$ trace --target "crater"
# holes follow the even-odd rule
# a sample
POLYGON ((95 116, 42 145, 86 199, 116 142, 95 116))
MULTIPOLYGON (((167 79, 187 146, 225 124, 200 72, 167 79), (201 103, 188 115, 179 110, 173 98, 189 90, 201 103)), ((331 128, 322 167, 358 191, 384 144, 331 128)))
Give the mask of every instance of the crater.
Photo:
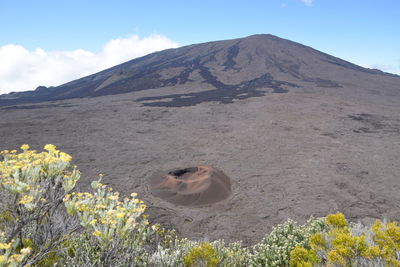
POLYGON ((148 184, 153 195, 173 204, 185 206, 197 206, 213 204, 226 199, 231 193, 231 185, 230 178, 219 169, 210 166, 198 165, 200 166, 173 169, 166 172, 157 172, 148 179, 148 184))

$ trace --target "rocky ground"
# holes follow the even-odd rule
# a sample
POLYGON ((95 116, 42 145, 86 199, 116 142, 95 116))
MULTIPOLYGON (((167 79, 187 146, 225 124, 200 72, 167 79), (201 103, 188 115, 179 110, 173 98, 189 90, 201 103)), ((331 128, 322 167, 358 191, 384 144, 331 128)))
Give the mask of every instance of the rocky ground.
MULTIPOLYGON (((36 149, 40 149, 47 143, 55 144, 61 150, 71 154, 83 174, 78 187, 84 190, 99 173, 104 173, 103 181, 124 194, 135 192, 147 203, 152 221, 160 223, 164 226, 176 228, 181 235, 196 239, 210 239, 243 240, 247 245, 259 241, 273 226, 290 218, 303 222, 311 216, 324 216, 332 212, 341 211, 351 220, 374 218, 384 218, 400 220, 400 107, 398 94, 381 95, 372 89, 365 94, 360 94, 362 88, 346 93, 346 86, 338 88, 310 88, 304 85, 287 93, 274 93, 243 99, 235 99, 233 103, 203 102, 188 106, 144 105, 162 100, 159 96, 189 92, 184 88, 162 88, 119 95, 69 100, 0 108, 0 149, 13 149, 26 142, 36 149), (198 207, 173 205, 152 195, 146 182, 149 177, 158 171, 189 167, 197 165, 211 165, 220 169, 231 178, 232 192, 230 197, 216 204, 198 207)), ((176 96, 173 100, 166 98, 162 101, 176 101, 176 96)))

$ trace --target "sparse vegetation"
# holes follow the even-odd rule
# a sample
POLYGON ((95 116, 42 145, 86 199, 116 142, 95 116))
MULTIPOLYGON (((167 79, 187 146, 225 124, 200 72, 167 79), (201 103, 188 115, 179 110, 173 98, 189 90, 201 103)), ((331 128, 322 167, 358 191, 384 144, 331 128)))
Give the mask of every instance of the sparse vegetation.
POLYGON ((315 262, 323 266, 400 266, 400 227, 398 222, 391 222, 383 223, 378 219, 370 229, 360 224, 348 224, 342 213, 328 215, 325 222, 329 230, 324 232, 318 232, 311 236, 309 242, 310 247, 298 246, 291 252, 291 266, 312 266, 315 262))
POLYGON ((277 226, 255 246, 246 248, 239 242, 227 244, 220 240, 209 242, 200 242, 179 238, 173 230, 166 230, 157 225, 151 225, 146 218, 144 203, 133 192, 129 197, 121 198, 117 192, 97 181, 92 182, 92 192, 76 192, 75 186, 80 177, 78 169, 70 164, 71 156, 58 150, 52 145, 46 145, 44 153, 30 150, 28 145, 23 145, 20 151, 1 151, 0 175, 0 266, 166 266, 315 266, 400 266, 400 227, 398 222, 382 222, 377 220, 373 226, 368 228, 360 224, 349 224, 342 213, 328 215, 326 218, 312 218, 302 226, 291 220, 277 226))
POLYGON ((78 228, 77 221, 72 217, 67 215, 62 204, 64 196, 73 189, 80 175, 76 167, 70 167, 71 156, 59 151, 52 145, 45 145, 45 152, 39 153, 29 149, 29 145, 22 145, 22 154, 14 150, 1 152, 3 159, 0 163, 0 221, 1 247, 0 265, 5 266, 32 265, 39 265, 48 261, 58 261, 58 252, 66 243, 68 239, 78 228))
POLYGON ((291 251, 298 246, 309 248, 309 238, 316 233, 325 231, 326 227, 323 218, 313 219, 313 218, 303 225, 299 225, 295 222, 289 219, 288 221, 275 227, 270 234, 265 236, 260 243, 256 244, 253 249, 253 256, 251 260, 251 266, 269 266, 273 267, 286 266, 289 264, 291 251))

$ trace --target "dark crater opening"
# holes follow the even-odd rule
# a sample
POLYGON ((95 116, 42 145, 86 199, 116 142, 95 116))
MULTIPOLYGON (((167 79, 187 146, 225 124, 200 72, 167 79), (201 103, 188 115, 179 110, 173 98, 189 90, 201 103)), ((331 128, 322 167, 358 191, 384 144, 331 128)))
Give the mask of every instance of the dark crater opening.
POLYGON ((168 172, 168 175, 170 175, 174 176, 178 179, 183 179, 185 175, 187 177, 189 175, 194 173, 198 171, 198 168, 196 167, 189 167, 191 168, 179 169, 168 172))

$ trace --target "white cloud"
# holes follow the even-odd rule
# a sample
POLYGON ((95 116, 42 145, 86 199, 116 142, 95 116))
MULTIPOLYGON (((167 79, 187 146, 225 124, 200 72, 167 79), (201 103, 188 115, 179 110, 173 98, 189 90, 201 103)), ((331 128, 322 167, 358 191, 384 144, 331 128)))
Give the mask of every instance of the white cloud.
POLYGON ((394 74, 400 75, 400 59, 396 65, 396 62, 394 62, 385 64, 379 63, 381 64, 360 64, 360 66, 367 68, 373 69, 377 69, 382 71, 394 74))
POLYGON ((312 5, 314 0, 301 0, 302 2, 308 6, 311 6, 312 5))
POLYGON ((395 63, 391 64, 373 64, 372 67, 373 68, 381 70, 385 72, 387 72, 400 75, 400 65, 396 65, 395 63))
POLYGON ((40 48, 30 51, 20 45, 9 44, 9 45, 0 46, 0 94, 7 93, 13 91, 19 91, 34 90, 38 85, 51 86, 56 86, 70 81, 99 71, 138 57, 157 51, 165 49, 178 47, 178 44, 163 36, 159 35, 151 35, 145 38, 140 38, 137 34, 127 38, 123 38, 111 40, 105 44, 100 52, 95 53, 81 49, 70 51, 45 51, 40 48))

